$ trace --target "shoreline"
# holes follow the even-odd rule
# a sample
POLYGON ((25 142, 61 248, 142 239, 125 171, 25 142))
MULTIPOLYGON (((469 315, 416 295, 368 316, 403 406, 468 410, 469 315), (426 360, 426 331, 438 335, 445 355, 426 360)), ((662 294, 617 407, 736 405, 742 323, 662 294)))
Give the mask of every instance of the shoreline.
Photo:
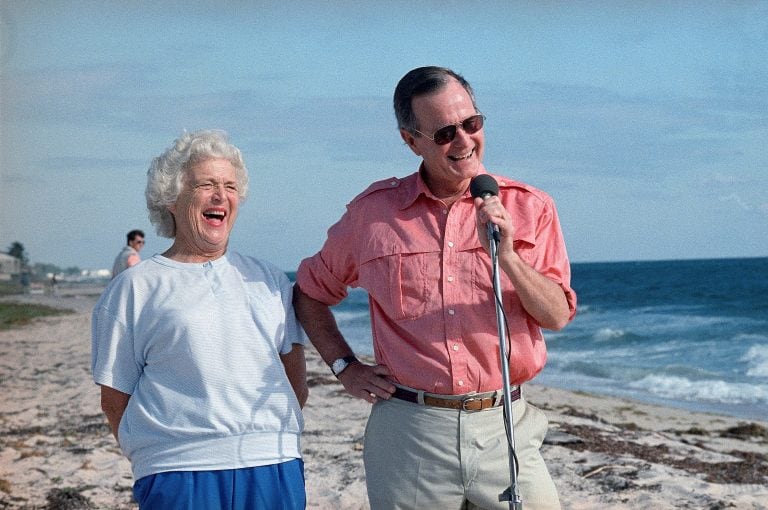
MULTIPOLYGON (((527 399, 545 412, 550 421, 550 431, 542 449, 565 509, 618 508, 768 508, 768 423, 720 415, 687 411, 623 399, 530 384, 523 387, 527 399)), ((95 508, 136 509, 131 500, 132 481, 129 464, 118 449, 99 407, 98 388, 90 378, 90 312, 99 293, 86 295, 39 296, 5 296, 0 300, 37 303, 75 310, 75 314, 38 319, 28 326, 0 332, 0 381, 5 390, 0 397, 0 508, 55 508, 56 502, 68 501, 71 509, 85 508, 88 500, 95 508)), ((362 440, 370 404, 348 396, 313 349, 307 346, 307 367, 310 395, 305 411, 305 429, 302 441, 309 509, 368 509, 362 463, 362 440)))
MULTIPOLYGON (((543 373, 528 384, 538 386, 595 396, 602 398, 623 400, 639 404, 675 409, 680 412, 685 412, 718 415, 744 421, 755 421, 768 424, 768 411, 757 412, 758 406, 746 404, 735 404, 727 405, 720 402, 708 402, 667 398, 651 394, 627 395, 621 393, 592 388, 588 386, 572 387, 546 380, 549 374, 543 373), (537 378, 543 378, 544 382, 537 382, 537 378)), ((106 285, 97 283, 78 283, 60 286, 58 297, 42 293, 22 295, 24 294, 0 296, 0 301, 15 301, 25 303, 42 304, 56 308, 64 308, 80 313, 90 313, 96 301, 106 285)), ((357 355, 362 358, 373 358, 366 352, 357 355)))

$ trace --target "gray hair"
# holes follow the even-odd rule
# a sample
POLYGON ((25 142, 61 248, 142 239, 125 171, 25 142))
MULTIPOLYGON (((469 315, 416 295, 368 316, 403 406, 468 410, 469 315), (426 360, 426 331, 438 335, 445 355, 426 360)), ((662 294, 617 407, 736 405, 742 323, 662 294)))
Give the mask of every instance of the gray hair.
POLYGON ((399 129, 404 129, 412 133, 419 128, 412 107, 412 101, 414 97, 434 94, 443 88, 453 79, 459 82, 469 95, 477 112, 477 107, 473 90, 465 78, 459 74, 447 68, 431 66, 412 69, 397 84, 394 95, 394 109, 399 129))
POLYGON ((246 198, 248 189, 248 174, 239 149, 230 143, 225 132, 217 130, 203 130, 190 133, 186 132, 159 156, 154 158, 147 173, 147 183, 145 195, 150 220, 161 237, 175 238, 176 232, 175 220, 168 207, 175 203, 183 187, 183 179, 188 169, 194 165, 210 159, 227 159, 235 169, 239 197, 242 201, 246 198))

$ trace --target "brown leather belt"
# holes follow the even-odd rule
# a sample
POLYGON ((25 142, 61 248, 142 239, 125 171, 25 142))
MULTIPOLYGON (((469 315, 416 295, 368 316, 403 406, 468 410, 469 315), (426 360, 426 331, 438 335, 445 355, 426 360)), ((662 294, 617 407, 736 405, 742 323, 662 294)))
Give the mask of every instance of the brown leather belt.
MULTIPOLYGON (((496 396, 487 393, 483 394, 476 394, 441 396, 434 394, 423 392, 423 402, 420 402, 419 395, 420 392, 411 390, 397 386, 395 391, 392 395, 394 398, 422 405, 468 411, 478 411, 496 407, 503 404, 503 394, 501 390, 498 391, 496 396)), ((519 386, 515 386, 510 393, 512 402, 519 400, 521 395, 521 390, 519 386)))

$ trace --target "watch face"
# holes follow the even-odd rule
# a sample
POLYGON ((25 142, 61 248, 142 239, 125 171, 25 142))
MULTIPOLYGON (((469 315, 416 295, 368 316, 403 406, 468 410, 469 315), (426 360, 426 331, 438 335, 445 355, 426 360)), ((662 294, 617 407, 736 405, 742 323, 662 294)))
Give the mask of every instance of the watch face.
POLYGON ((343 370, 347 365, 348 363, 346 360, 342 359, 338 359, 333 362, 333 363, 331 368, 333 373, 337 374, 343 370))

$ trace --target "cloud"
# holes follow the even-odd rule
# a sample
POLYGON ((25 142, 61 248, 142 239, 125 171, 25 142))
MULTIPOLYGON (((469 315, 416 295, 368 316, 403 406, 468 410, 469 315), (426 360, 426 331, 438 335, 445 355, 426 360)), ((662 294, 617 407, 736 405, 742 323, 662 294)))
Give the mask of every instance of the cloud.
POLYGON ((745 211, 752 211, 753 207, 744 200, 739 194, 735 193, 731 193, 731 194, 719 197, 720 202, 732 203, 736 204, 740 208, 745 211))
MULTIPOLYGON (((538 166, 541 170, 651 178, 719 165, 738 164, 745 149, 758 143, 768 124, 768 107, 762 112, 746 109, 746 102, 714 95, 701 98, 684 96, 666 97, 657 95, 621 93, 607 88, 549 82, 527 82, 518 88, 502 91, 497 90, 479 98, 481 109, 488 114, 489 155, 501 145, 503 153, 495 158, 501 161, 526 161, 527 166, 538 166), (504 126, 505 130, 494 131, 496 125, 504 126)), ((768 101, 768 93, 761 101, 768 101)))

